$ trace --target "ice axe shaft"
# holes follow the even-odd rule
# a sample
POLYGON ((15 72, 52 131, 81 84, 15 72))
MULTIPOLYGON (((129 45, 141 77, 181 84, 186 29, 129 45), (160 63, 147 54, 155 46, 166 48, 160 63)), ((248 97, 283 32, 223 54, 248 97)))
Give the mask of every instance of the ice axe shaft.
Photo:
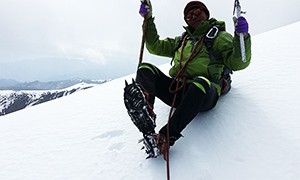
MULTIPOLYGON (((245 62, 246 62, 246 57, 245 48, 244 37, 243 33, 239 33, 240 45, 241 51, 242 61, 245 62)), ((235 0, 234 6, 234 10, 233 14, 234 16, 236 10, 237 18, 239 18, 240 17, 242 13, 241 8, 239 1, 240 0, 235 0)))
POLYGON ((143 24, 143 31, 141 43, 139 58, 139 62, 138 65, 140 65, 142 63, 143 59, 144 49, 145 39, 147 28, 147 19, 148 18, 144 17, 143 24))

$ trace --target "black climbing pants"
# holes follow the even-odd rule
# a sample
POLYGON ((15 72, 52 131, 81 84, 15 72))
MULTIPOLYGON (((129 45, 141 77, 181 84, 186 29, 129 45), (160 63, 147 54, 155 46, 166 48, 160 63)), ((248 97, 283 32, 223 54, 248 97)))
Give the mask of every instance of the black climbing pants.
MULTIPOLYGON (((175 139, 181 138, 181 133, 186 126, 190 123, 199 112, 203 112, 211 109, 215 106, 217 102, 219 97, 217 91, 217 89, 208 82, 202 78, 196 76, 193 81, 186 84, 185 88, 181 88, 177 93, 175 105, 174 106, 176 109, 172 115, 169 125, 169 137, 175 137, 175 139)), ((176 82, 172 84, 173 79, 167 76, 156 67, 153 65, 146 63, 142 63, 139 67, 137 73, 136 82, 139 83, 146 92, 149 93, 148 101, 153 107, 156 96, 158 98, 166 104, 170 106, 172 105, 173 100, 175 93, 171 93, 169 89, 175 90, 176 86, 176 82)), ((167 124, 161 128, 159 132, 166 135, 167 131, 167 124)), ((181 81, 179 86, 182 84, 181 81)))

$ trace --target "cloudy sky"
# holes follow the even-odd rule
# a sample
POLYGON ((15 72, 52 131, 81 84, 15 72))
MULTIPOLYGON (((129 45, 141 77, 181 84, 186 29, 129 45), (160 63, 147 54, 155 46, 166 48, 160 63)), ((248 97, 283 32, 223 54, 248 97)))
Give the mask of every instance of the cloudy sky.
MULTIPOLYGON (((103 79, 121 76, 134 72, 138 61, 141 38, 142 34, 141 29, 142 19, 138 13, 140 0, 114 0, 110 1, 86 0, 0 0, 0 78, 9 78, 21 81, 44 80, 74 78, 74 77, 103 79)), ((300 20, 300 15, 299 11, 300 1, 296 0, 279 1, 267 0, 262 1, 258 0, 240 0, 243 10, 247 11, 246 17, 249 22, 251 35, 255 35, 275 28, 295 22, 300 20)), ((166 0, 162 1, 152 0, 153 10, 158 30, 161 38, 177 36, 181 34, 185 24, 182 11, 188 0, 166 0)), ((208 6, 211 16, 227 22, 227 31, 233 33, 232 17, 233 9, 233 0, 205 0, 204 3, 208 6)), ((145 51, 144 60, 157 64, 168 63, 169 59, 152 56, 145 51)))

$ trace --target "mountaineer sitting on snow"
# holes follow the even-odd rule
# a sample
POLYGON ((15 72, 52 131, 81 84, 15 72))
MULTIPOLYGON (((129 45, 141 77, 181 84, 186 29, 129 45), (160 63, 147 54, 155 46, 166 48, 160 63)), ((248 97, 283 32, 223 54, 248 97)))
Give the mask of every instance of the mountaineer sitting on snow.
POLYGON ((203 112, 214 108, 220 96, 228 92, 231 86, 231 79, 230 74, 234 71, 245 69, 249 65, 251 57, 251 43, 250 36, 248 32, 248 23, 244 17, 240 17, 236 20, 234 37, 225 30, 225 22, 210 18, 210 13, 205 4, 199 1, 192 1, 187 4, 183 11, 184 19, 187 24, 185 28, 185 32, 180 36, 173 38, 160 39, 152 15, 152 8, 150 0, 142 0, 140 10, 140 14, 146 19, 143 25, 145 28, 145 41, 148 51, 153 54, 172 58, 172 67, 169 71, 170 77, 166 75, 155 66, 148 63, 141 63, 138 68, 135 82, 131 84, 126 83, 124 95, 124 101, 131 119, 138 128, 143 134, 143 141, 148 157, 156 157, 160 155, 164 155, 175 142, 182 136, 181 132, 194 118, 199 112, 203 112), (176 110, 170 114, 169 122, 156 133, 154 129, 156 116, 153 110, 155 96, 176 110), (242 33, 244 37, 246 59, 242 61, 241 48, 239 36, 242 33))

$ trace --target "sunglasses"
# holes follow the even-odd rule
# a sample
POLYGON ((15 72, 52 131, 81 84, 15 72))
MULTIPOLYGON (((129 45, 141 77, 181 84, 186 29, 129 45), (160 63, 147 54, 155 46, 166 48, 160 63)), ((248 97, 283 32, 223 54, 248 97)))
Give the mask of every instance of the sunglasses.
POLYGON ((196 17, 200 16, 203 11, 203 8, 195 8, 197 9, 193 9, 188 12, 185 17, 186 21, 190 21, 191 20, 195 17, 196 17))

